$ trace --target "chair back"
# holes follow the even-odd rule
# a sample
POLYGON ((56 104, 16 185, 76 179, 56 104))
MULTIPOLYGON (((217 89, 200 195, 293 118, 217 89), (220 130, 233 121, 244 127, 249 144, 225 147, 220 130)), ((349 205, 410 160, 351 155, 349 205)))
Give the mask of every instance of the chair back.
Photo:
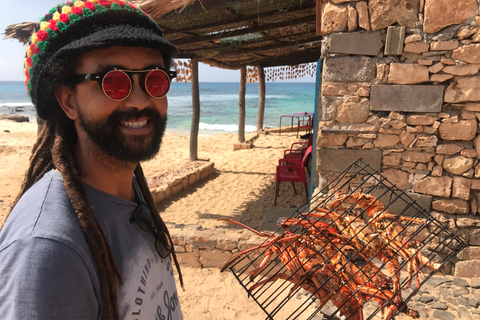
POLYGON ((302 159, 302 165, 305 166, 307 165, 309 157, 311 156, 312 148, 312 146, 310 145, 305 152, 302 159))

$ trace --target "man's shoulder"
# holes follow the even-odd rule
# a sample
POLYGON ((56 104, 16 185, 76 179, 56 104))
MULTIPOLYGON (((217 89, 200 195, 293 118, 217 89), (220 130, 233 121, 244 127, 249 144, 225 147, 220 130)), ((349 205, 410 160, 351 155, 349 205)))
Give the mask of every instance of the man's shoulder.
POLYGON ((64 185, 62 176, 58 171, 52 170, 46 174, 30 188, 24 193, 12 211, 0 233, 0 246, 6 245, 21 238, 30 237, 39 237, 52 239, 64 242, 69 242, 80 236, 83 237, 83 233, 81 229, 64 185))

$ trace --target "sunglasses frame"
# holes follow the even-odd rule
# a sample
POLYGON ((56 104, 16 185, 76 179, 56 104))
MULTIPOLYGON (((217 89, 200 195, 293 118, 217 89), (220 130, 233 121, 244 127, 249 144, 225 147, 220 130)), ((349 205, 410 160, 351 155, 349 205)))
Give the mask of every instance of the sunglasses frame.
POLYGON ((146 204, 142 200, 136 208, 130 221, 131 224, 134 220, 140 228, 144 231, 148 232, 152 232, 155 236, 155 247, 157 252, 162 259, 166 258, 172 253, 174 249, 172 240, 167 232, 159 232, 154 223, 151 214, 150 210, 146 204), (145 221, 149 224, 147 225, 143 224, 140 220, 145 221))
POLYGON ((84 82, 91 81, 96 81, 100 86, 105 96, 111 100, 116 101, 123 101, 129 97, 133 89, 133 78, 132 78, 134 74, 143 74, 141 78, 140 84, 144 92, 151 97, 155 99, 160 99, 165 97, 168 93, 170 89, 172 79, 177 76, 177 72, 172 70, 167 70, 161 67, 156 66, 147 69, 139 70, 132 70, 122 69, 115 67, 111 67, 104 70, 96 73, 86 74, 78 74, 73 76, 74 84, 76 85, 84 82), (120 99, 114 99, 105 93, 103 83, 105 78, 109 73, 115 71, 119 71, 125 73, 129 79, 130 83, 130 90, 124 98, 120 99), (146 88, 146 82, 148 75, 153 71, 160 71, 166 74, 168 81, 168 88, 164 95, 157 97, 150 94, 146 88))

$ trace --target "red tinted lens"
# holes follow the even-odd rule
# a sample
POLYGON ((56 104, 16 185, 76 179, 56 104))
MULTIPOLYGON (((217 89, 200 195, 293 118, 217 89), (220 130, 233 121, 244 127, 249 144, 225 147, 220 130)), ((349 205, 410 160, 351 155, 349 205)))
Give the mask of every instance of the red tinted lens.
POLYGON ((160 98, 166 95, 169 91, 170 81, 168 75, 164 71, 160 70, 153 70, 148 73, 145 79, 145 86, 146 90, 151 96, 156 98, 160 98))
POLYGON ((104 93, 110 98, 114 100, 121 100, 127 97, 131 90, 131 81, 127 74, 121 71, 116 70, 112 70, 106 74, 103 80, 102 85, 104 93))

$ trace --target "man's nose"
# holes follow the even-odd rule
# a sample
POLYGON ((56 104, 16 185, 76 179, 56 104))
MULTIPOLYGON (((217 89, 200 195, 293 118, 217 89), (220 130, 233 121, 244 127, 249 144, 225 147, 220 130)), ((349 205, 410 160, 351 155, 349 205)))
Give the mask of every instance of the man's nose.
POLYGON ((140 86, 140 81, 142 81, 142 77, 138 74, 134 74, 132 78, 132 90, 130 94, 125 101, 125 105, 128 107, 135 108, 141 110, 147 107, 150 103, 150 96, 143 90, 141 84, 140 86))

